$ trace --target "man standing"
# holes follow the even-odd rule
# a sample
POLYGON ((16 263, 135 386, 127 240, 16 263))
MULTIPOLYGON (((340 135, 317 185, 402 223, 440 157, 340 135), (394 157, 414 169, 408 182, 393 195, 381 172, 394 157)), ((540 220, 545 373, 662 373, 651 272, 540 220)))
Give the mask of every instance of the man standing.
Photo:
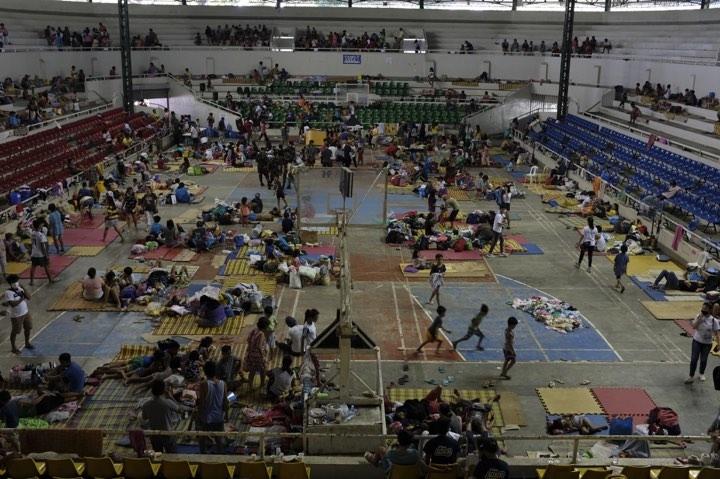
POLYGON ((500 209, 495 215, 492 228, 493 235, 489 250, 487 256, 492 256, 495 246, 499 241, 499 256, 503 257, 507 256, 504 250, 504 246, 503 227, 505 223, 505 209, 500 209))
MULTIPOLYGON (((225 415, 228 408, 227 391, 224 381, 217 378, 217 369, 215 361, 207 361, 203 368, 205 374, 206 380, 200 384, 197 404, 196 419, 196 426, 199 431, 209 431, 224 432, 225 415)), ((225 445, 224 437, 215 437, 216 449, 216 453, 220 454, 224 453, 225 445)), ((204 455, 208 450, 209 438, 203 437, 199 439, 200 452, 204 455)))
POLYGON ((454 230, 454 223, 460 211, 460 207, 458 201, 454 198, 449 196, 446 193, 443 197, 444 203, 446 208, 450 210, 447 220, 450 221, 451 227, 454 230))
POLYGON ((10 306, 10 314, 12 325, 10 339, 12 352, 19 355, 21 351, 16 346, 16 337, 22 331, 24 332, 25 342, 25 348, 33 350, 34 346, 30 342, 30 335, 32 328, 32 319, 29 313, 27 301, 31 296, 19 283, 19 278, 16 274, 7 275, 7 280, 10 286, 4 295, 4 303, 10 306))
MULTIPOLYGON (((186 411, 191 411, 193 409, 179 404, 173 399, 166 395, 166 386, 164 380, 157 379, 152 382, 151 386, 152 398, 143 404, 142 409, 142 415, 149 429, 153 430, 164 431, 174 430, 180 418, 179 414, 186 411)), ((149 436, 154 451, 169 453, 176 453, 176 438, 173 436, 149 436)))
POLYGON ((46 273, 49 283, 53 283, 53 280, 49 270, 49 259, 48 240, 46 235, 42 228, 42 221, 36 218, 33 222, 33 230, 31 234, 31 258, 30 283, 31 287, 34 283, 34 273, 37 266, 43 267, 46 273))

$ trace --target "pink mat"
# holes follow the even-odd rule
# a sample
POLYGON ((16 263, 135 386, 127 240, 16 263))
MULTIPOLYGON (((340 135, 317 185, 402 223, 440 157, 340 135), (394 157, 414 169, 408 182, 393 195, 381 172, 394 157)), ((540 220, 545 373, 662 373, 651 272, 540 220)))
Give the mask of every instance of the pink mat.
POLYGON ((482 251, 478 250, 456 252, 453 250, 447 250, 443 251, 439 250, 423 250, 419 252, 420 258, 427 260, 434 260, 437 253, 438 254, 442 254, 444 260, 478 260, 483 258, 482 251))
POLYGON ((74 228, 72 229, 66 229, 63 236, 65 245, 82 246, 102 246, 110 243, 118 237, 118 236, 114 229, 108 230, 106 241, 103 242, 103 234, 104 228, 74 228))
POLYGON ((647 418, 648 414, 656 405, 644 389, 638 388, 591 388, 592 391, 603 409, 608 416, 635 416, 634 422, 638 423, 638 419, 643 418, 647 418))
POLYGON ((692 337, 695 331, 691 326, 691 321, 689 320, 674 320, 674 322, 679 328, 683 330, 684 333, 680 333, 686 336, 692 337))
POLYGON ((507 239, 511 239, 522 245, 523 244, 529 243, 529 242, 523 235, 517 234, 506 234, 505 237, 507 239))
POLYGON ((304 247, 301 249, 309 255, 314 255, 336 256, 336 246, 322 245, 319 246, 315 246, 309 247, 311 246, 304 247))
MULTIPOLYGON (((75 228, 89 229, 93 229, 101 227, 104 223, 104 219, 103 215, 95 214, 92 219, 88 218, 85 214, 80 220, 80 214, 75 214, 71 216, 71 223, 78 226, 75 228)), ((69 225, 66 230, 70 228, 69 225)))
MULTIPOLYGON (((76 256, 62 256, 52 255, 50 258, 50 262, 49 267, 51 274, 54 278, 79 258, 76 256)), ((47 277, 43 267, 35 267, 35 279, 46 279, 47 277)), ((30 279, 30 265, 28 268, 19 274, 19 277, 23 279, 30 279)))

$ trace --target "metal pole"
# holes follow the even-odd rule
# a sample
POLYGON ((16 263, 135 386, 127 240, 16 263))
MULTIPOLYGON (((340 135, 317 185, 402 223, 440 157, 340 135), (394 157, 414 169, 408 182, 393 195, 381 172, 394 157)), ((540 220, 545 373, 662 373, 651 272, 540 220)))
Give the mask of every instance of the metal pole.
POLYGON ((610 12, 611 10, 612 0, 605 0, 605 12, 610 12))
POLYGON ((516 11, 518 6, 519 0, 513 0, 512 3, 512 11, 516 11))
POLYGON ((388 198, 389 174, 388 167, 385 167, 385 181, 384 190, 383 213, 383 225, 387 227, 387 220, 388 210, 387 212, 388 198))
POLYGON ((297 206, 296 205, 297 211, 297 222, 296 229, 299 234, 301 227, 301 219, 302 213, 300 199, 301 201, 300 188, 300 177, 302 172, 299 168, 295 176, 295 186, 297 206))
POLYGON ((119 23, 120 37, 121 69, 123 92, 123 107, 126 112, 132 113, 134 108, 133 97, 131 51, 131 38, 129 22, 129 17, 128 0, 118 0, 119 23))
POLYGON ((567 114, 568 110, 568 96, 570 76, 570 67, 572 51, 571 49, 572 45, 574 18, 575 0, 566 0, 565 5, 565 13, 563 31, 559 85, 558 89, 557 120, 563 120, 567 114))
POLYGON ((579 445, 579 440, 574 438, 573 443, 573 447, 571 464, 577 464, 579 445))

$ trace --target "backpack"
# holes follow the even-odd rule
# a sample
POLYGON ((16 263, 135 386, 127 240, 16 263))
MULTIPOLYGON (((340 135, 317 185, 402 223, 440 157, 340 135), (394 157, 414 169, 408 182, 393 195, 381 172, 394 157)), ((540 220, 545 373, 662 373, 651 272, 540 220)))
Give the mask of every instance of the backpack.
POLYGON ((467 245, 467 241, 463 238, 460 238, 454 243, 453 248, 455 252, 461 252, 466 250, 467 245))

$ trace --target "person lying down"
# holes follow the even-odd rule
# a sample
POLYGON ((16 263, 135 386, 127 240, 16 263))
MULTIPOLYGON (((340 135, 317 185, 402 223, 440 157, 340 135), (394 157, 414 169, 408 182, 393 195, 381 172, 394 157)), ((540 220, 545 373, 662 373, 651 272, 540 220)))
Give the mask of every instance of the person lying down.
POLYGON ((594 426, 585 415, 564 414, 559 418, 552 420, 548 420, 547 425, 547 433, 553 435, 562 435, 576 433, 583 435, 592 435, 604 430, 608 430, 608 426, 594 426))

